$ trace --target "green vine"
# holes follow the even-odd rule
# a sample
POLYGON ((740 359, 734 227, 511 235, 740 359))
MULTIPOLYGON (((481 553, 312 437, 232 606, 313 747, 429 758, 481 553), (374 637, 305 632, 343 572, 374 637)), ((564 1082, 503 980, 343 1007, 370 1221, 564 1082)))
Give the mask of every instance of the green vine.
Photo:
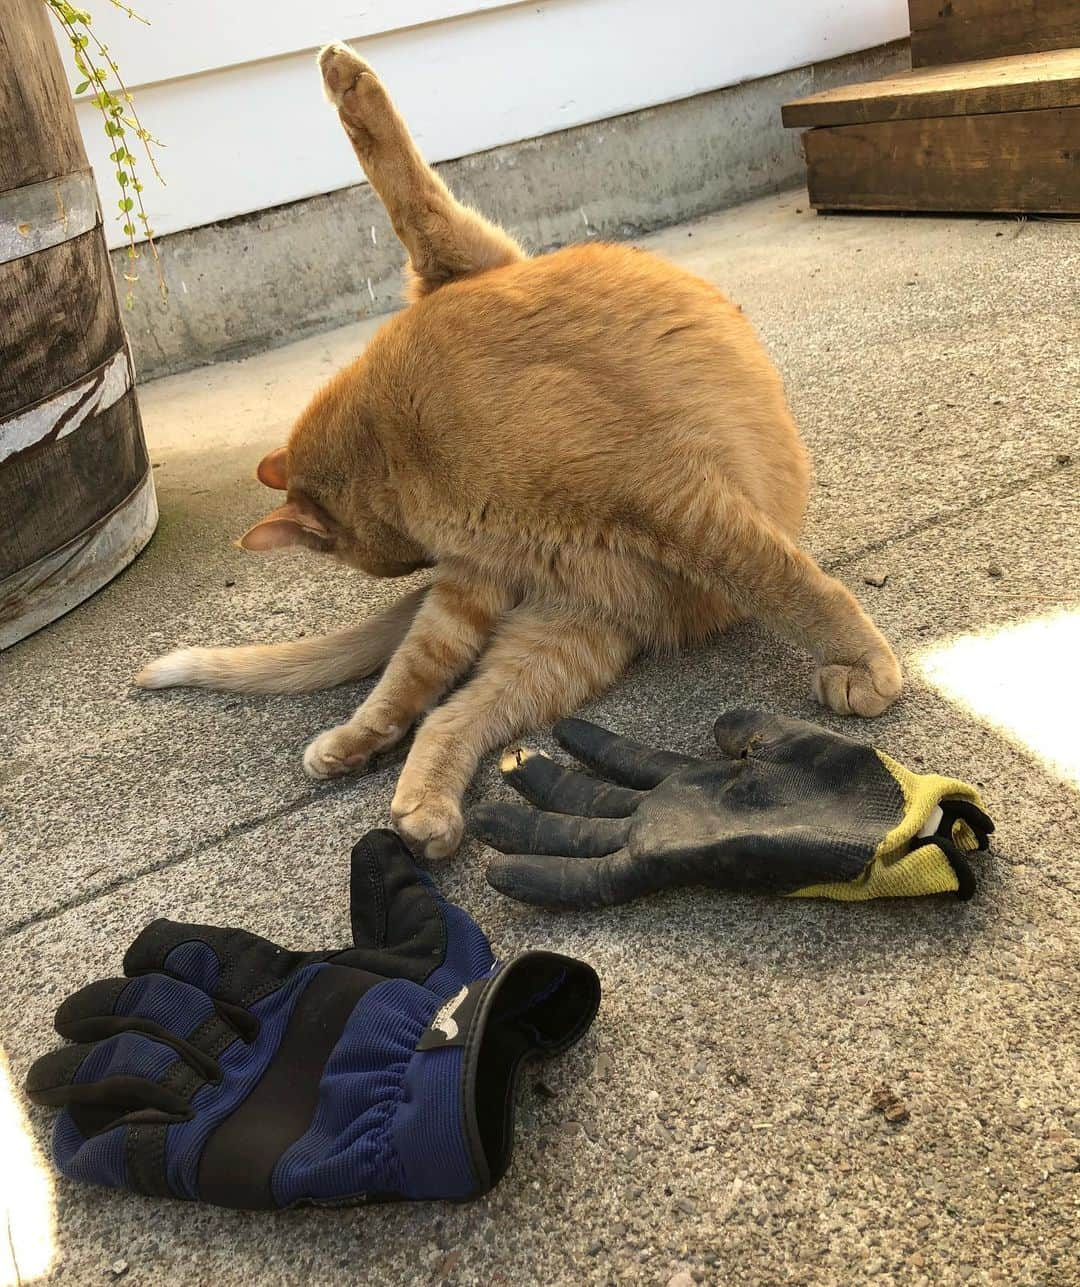
MULTIPOLYGON (((135 109, 133 98, 121 76, 117 64, 91 27, 91 14, 62 0, 44 0, 72 46, 75 65, 84 78, 75 90, 76 97, 93 91, 89 99, 102 114, 105 133, 113 147, 108 159, 116 165, 115 177, 120 189, 118 220, 127 239, 127 266, 123 275, 129 286, 125 302, 129 309, 133 303, 132 287, 139 279, 136 264, 140 257, 135 238, 138 234, 145 238, 152 254, 160 293, 164 299, 169 292, 143 199, 143 190, 137 158, 129 146, 129 136, 136 138, 155 177, 164 185, 164 180, 157 166, 153 148, 164 146, 144 128, 135 109)), ((120 0, 109 1, 132 19, 149 25, 148 20, 120 0)))

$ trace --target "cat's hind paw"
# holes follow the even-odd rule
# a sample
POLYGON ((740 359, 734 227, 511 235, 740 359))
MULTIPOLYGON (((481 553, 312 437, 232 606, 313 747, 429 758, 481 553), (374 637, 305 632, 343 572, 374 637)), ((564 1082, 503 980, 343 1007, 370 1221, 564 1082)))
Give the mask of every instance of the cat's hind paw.
POLYGON ((323 79, 324 89, 327 100, 340 110, 344 109, 346 96, 352 91, 362 91, 366 89, 375 89, 382 93, 382 87, 373 69, 348 46, 341 42, 332 42, 319 51, 318 62, 323 79))

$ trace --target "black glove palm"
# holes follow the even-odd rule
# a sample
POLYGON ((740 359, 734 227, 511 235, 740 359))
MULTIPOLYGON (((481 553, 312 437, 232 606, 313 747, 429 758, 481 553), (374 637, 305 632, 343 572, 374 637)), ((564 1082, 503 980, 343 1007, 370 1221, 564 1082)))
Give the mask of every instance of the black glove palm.
POLYGON ((961 851, 983 848, 993 827, 972 787, 953 779, 911 773, 876 749, 802 721, 740 709, 718 718, 713 734, 726 759, 708 761, 647 748, 580 720, 562 720, 554 729, 559 744, 617 785, 562 768, 545 756, 525 750, 509 752, 502 765, 506 779, 539 809, 503 803, 482 804, 473 817, 480 838, 509 856, 492 861, 487 878, 500 891, 529 903, 578 907, 619 903, 668 886, 699 884, 731 889, 853 900, 951 891, 968 898, 975 882, 961 851))

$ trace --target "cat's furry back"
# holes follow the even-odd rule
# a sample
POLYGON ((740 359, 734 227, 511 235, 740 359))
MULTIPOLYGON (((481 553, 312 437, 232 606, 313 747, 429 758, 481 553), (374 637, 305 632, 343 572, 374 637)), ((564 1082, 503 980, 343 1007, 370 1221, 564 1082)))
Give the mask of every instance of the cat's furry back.
POLYGON ((556 598, 634 631, 640 644, 677 644, 700 638, 718 626, 720 593, 709 574, 694 585, 685 568, 664 568, 660 545, 725 480, 789 536, 797 533, 806 503, 808 466, 777 375, 744 317, 715 288, 648 254, 619 246, 593 244, 514 264, 443 287, 385 325, 356 363, 336 376, 301 420, 290 442, 288 469, 341 529, 365 532, 373 517, 414 540, 419 562, 458 558, 514 589, 515 598, 556 598))
POLYGON ((475 664, 475 676, 424 720, 402 774, 392 810, 399 829, 430 858, 453 851, 462 832, 461 798, 481 754, 568 711, 613 682, 640 649, 698 641, 742 615, 753 614, 810 649, 821 663, 814 688, 836 710, 875 715, 895 698, 901 683, 893 653, 850 595, 794 544, 807 499, 808 464, 777 375, 746 319, 714 287, 648 254, 622 246, 590 245, 527 260, 509 236, 458 204, 421 159, 375 74, 345 46, 331 46, 320 56, 326 84, 352 142, 410 254, 415 303, 381 328, 364 353, 317 394, 284 447, 261 462, 259 477, 287 493, 285 503, 243 537, 248 549, 302 544, 384 577, 433 565, 432 589, 339 636, 259 648, 182 650, 152 664, 139 678, 151 687, 180 682, 278 692, 340 681, 388 664, 380 681, 349 722, 318 737, 305 754, 307 771, 321 777, 355 768, 397 740, 475 664))

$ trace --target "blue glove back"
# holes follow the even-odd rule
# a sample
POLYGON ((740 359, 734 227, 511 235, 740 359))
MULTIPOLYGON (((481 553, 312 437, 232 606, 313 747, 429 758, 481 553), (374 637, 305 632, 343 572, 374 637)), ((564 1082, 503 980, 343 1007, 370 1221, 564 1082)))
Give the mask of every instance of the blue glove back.
POLYGON ((303 1203, 344 1204, 376 1199, 469 1198, 490 1189, 509 1165, 516 1073, 526 1056, 563 1051, 588 1029, 599 1002, 599 980, 586 964, 554 954, 530 951, 499 967, 482 932, 465 912, 445 902, 392 832, 365 835, 352 852, 351 892, 354 947, 337 952, 295 953, 241 930, 155 921, 140 934, 124 957, 125 977, 95 982, 64 1001, 56 1016, 57 1032, 76 1043, 39 1058, 28 1073, 27 1092, 36 1103, 62 1107, 52 1137, 55 1162, 64 1174, 83 1181, 236 1207, 277 1208, 303 1203))

